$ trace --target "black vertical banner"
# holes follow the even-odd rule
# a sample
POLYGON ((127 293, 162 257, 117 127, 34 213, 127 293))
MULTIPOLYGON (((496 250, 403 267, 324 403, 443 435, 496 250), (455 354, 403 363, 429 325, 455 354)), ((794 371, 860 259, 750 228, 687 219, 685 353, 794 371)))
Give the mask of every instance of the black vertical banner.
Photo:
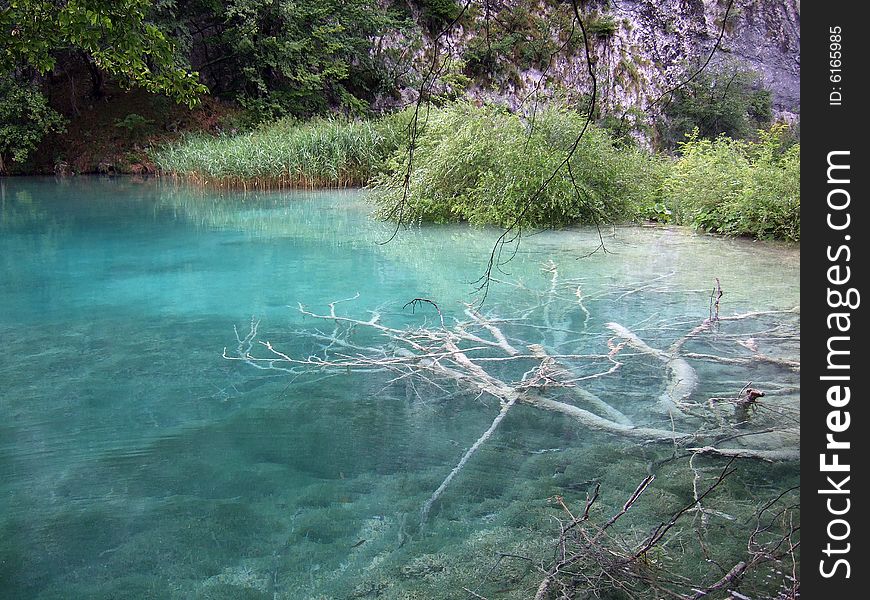
POLYGON ((870 102, 867 81, 870 31, 860 13, 863 3, 833 2, 803 4, 801 91, 801 204, 802 208, 801 277, 802 312, 801 457, 801 589, 803 598, 853 599, 866 597, 868 534, 866 523, 870 424, 866 408, 870 363, 866 350, 866 303, 870 303, 870 291, 866 289, 868 242, 867 181, 870 176, 867 152, 866 124, 870 102))

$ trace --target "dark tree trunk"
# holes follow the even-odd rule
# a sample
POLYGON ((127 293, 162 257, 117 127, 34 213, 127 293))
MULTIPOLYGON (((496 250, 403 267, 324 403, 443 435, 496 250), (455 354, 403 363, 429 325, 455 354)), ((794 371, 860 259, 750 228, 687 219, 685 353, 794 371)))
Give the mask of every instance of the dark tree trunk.
POLYGON ((104 77, 98 66, 92 59, 83 52, 80 54, 88 67, 91 83, 91 96, 95 99, 101 99, 104 95, 103 84, 104 86, 104 77))

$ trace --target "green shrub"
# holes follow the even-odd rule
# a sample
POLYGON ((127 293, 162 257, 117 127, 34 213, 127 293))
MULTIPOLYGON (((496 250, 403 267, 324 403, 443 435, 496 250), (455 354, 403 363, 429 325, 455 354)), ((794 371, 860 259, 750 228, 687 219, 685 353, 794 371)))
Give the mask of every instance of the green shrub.
POLYGON ((117 119, 114 124, 117 128, 125 130, 126 134, 129 139, 135 139, 141 137, 146 133, 152 129, 155 123, 153 119, 149 119, 137 113, 131 113, 122 119, 117 119))
POLYGON ((459 3, 455 0, 417 0, 414 4, 418 5, 421 15, 421 21, 431 33, 438 33, 445 27, 459 16, 462 9, 459 3))
MULTIPOLYGON (((570 170, 562 163, 586 122, 584 116, 563 106, 553 106, 540 112, 533 127, 516 115, 494 106, 476 107, 468 103, 457 103, 430 110, 416 148, 404 218, 440 222, 464 220, 477 224, 511 225, 521 214, 520 225, 550 227, 578 223, 618 222, 635 219, 656 201, 655 195, 661 176, 661 162, 643 151, 633 148, 617 148, 612 139, 604 130, 593 125, 588 128, 570 163, 570 170), (543 186, 554 172, 556 177, 543 186)), ((384 215, 397 214, 396 208, 402 200, 407 150, 401 147, 388 161, 387 172, 376 179, 372 193, 384 215)))
POLYGON ((613 16, 606 14, 601 15, 594 14, 587 18, 585 27, 588 34, 592 36, 605 37, 612 36, 619 28, 620 24, 613 16))
POLYGON ((721 136, 714 140, 701 139, 696 130, 680 146, 682 156, 675 162, 663 184, 663 191, 678 222, 706 230, 725 234, 750 236, 758 238, 777 238, 798 241, 800 236, 800 144, 786 146, 785 126, 777 125, 766 131, 759 131, 759 142, 740 141, 721 136))
POLYGON ((561 35, 570 29, 573 16, 567 6, 549 5, 544 7, 534 0, 520 0, 510 3, 490 3, 487 13, 477 6, 476 17, 465 24, 469 37, 462 55, 466 74, 474 78, 481 84, 501 88, 506 85, 522 86, 518 72, 530 69, 546 71, 553 55, 559 51, 561 35))
MULTIPOLYGON (((668 150, 679 144, 688 134, 697 129, 700 137, 710 139, 723 135, 736 139, 751 137, 758 128, 768 127, 772 118, 772 103, 770 91, 763 88, 758 74, 737 65, 722 65, 714 67, 708 67, 689 82, 675 90, 669 101, 664 108, 665 119, 659 123, 660 145, 668 150)), ((688 69, 682 78, 694 73, 694 69, 688 69)))
POLYGON ((63 117, 49 106, 47 100, 36 85, 20 82, 10 75, 0 72, 0 174, 5 173, 9 162, 23 163, 44 137, 50 133, 63 131, 65 123, 63 117))

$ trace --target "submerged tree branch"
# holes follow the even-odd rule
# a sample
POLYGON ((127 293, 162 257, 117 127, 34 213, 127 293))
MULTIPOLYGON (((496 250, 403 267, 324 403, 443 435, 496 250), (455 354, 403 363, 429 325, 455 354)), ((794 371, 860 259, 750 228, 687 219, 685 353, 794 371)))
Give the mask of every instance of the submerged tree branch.
MULTIPOLYGON (((531 329, 539 338, 533 343, 525 342, 525 349, 505 328, 526 326, 525 319, 498 319, 469 306, 450 325, 438 306, 424 298, 416 301, 436 306, 439 316, 439 326, 401 329, 384 324, 380 311, 370 311, 368 318, 355 318, 338 313, 337 306, 356 297, 330 302, 324 314, 298 306, 299 313, 311 319, 332 324, 332 332, 319 329, 303 334, 321 350, 308 356, 294 356, 259 338, 259 321, 252 319, 247 335, 238 334, 235 352, 223 351, 227 360, 243 362, 257 369, 299 374, 310 372, 380 372, 394 375, 387 384, 405 381, 414 386, 416 397, 424 402, 414 383, 444 390, 447 383, 471 394, 499 399, 499 410, 488 427, 472 444, 420 509, 421 525, 426 523, 434 506, 480 448, 490 440, 513 406, 520 404, 566 416, 585 429, 619 437, 637 444, 666 444, 695 454, 769 461, 797 461, 797 428, 768 420, 752 429, 746 410, 737 419, 723 414, 714 398, 707 402, 691 401, 699 387, 699 376, 680 351, 690 341, 709 332, 709 320, 690 330, 665 350, 654 348, 622 324, 608 323, 605 328, 616 336, 608 341, 609 353, 558 352, 555 348, 566 344, 560 328, 553 323, 531 329), (663 365, 664 390, 654 402, 637 404, 631 417, 619 410, 612 399, 604 398, 580 386, 580 382, 618 377, 625 357, 616 360, 627 346, 663 365), (661 427, 662 416, 655 404, 666 407, 668 427, 661 427), (597 372, 589 373, 590 364, 603 363, 597 372)), ((737 400, 729 402, 729 407, 751 397, 751 408, 760 405, 764 393, 744 386, 737 400)), ((556 303, 558 299, 555 276, 545 302, 556 303)), ((750 319, 763 313, 722 317, 721 322, 750 319)), ((791 370, 791 361, 766 364, 791 370)), ((576 306, 569 296, 565 301, 576 306)), ((655 400, 655 390, 648 397, 655 400)))

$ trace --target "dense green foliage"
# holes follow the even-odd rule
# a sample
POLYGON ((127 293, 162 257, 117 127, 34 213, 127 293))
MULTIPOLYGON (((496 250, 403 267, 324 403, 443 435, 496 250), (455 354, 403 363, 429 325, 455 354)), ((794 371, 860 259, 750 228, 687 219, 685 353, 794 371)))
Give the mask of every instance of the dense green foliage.
POLYGON ((459 17, 462 10, 462 8, 456 0, 413 0, 408 4, 415 5, 420 12, 421 20, 430 33, 438 33, 447 25, 459 17))
MULTIPOLYGON (((654 198, 661 173, 661 161, 646 152, 630 148, 618 149, 611 137, 602 129, 593 125, 588 128, 569 164, 562 164, 585 123, 585 116, 565 107, 553 106, 541 112, 532 124, 515 115, 495 106, 476 107, 468 103, 455 103, 430 110, 415 153, 405 217, 433 221, 465 220, 478 224, 511 225, 519 216, 521 225, 549 227, 578 223, 618 222, 635 219, 654 198), (544 188, 544 184, 555 171, 556 175, 544 188)), ((400 148, 389 161, 387 174, 377 180, 374 194, 384 213, 390 213, 403 199, 404 166, 407 161, 406 149, 400 148)))
POLYGON ((680 145, 682 155, 669 170, 663 186, 664 194, 678 222, 714 232, 763 238, 800 239, 800 147, 797 143, 785 149, 786 130, 780 125, 759 133, 760 142, 734 140, 723 136, 713 140, 701 139, 696 132, 680 145))
MULTIPOLYGON (((516 80, 518 70, 531 68, 543 71, 547 69, 552 56, 559 52, 559 42, 563 37, 568 42, 573 16, 570 5, 547 6, 543 11, 541 4, 533 0, 522 0, 509 4, 496 3, 468 8, 474 16, 466 26, 472 32, 462 56, 466 74, 496 87, 516 80)), ((575 46, 567 45, 569 53, 579 47, 579 36, 575 36, 575 46)))
POLYGON ((405 129, 399 117, 374 121, 354 121, 343 119, 318 119, 302 122, 287 118, 242 134, 218 136, 190 136, 178 143, 161 148, 153 156, 161 170, 212 185, 267 187, 336 187, 364 185, 370 179, 389 153, 396 149, 405 129))
POLYGON ((65 120, 49 106, 46 99, 37 86, 20 82, 12 78, 4 79, 0 78, 0 174, 5 173, 10 162, 22 163, 34 149, 45 135, 62 130, 65 120))
POLYGON ((196 103, 196 95, 207 89, 198 82, 197 74, 186 69, 171 39, 147 18, 152 4, 150 0, 71 0, 60 2, 44 0, 10 0, 0 11, 0 77, 7 77, 20 69, 31 69, 44 74, 56 66, 58 52, 81 53, 93 68, 112 75, 125 85, 143 87, 153 92, 167 95, 189 104, 196 103))
POLYGON ((714 67, 710 65, 687 83, 675 90, 664 108, 665 119, 659 125, 660 145, 666 148, 673 148, 696 128, 701 138, 714 139, 721 134, 738 140, 749 137, 759 128, 768 126, 772 118, 771 93, 760 85, 758 74, 736 65, 722 65, 714 67))
POLYGON ((396 74, 392 72, 399 50, 384 47, 375 42, 386 34, 407 31, 412 24, 404 14, 394 9, 385 9, 370 0, 347 0, 340 2, 324 2, 320 0, 231 0, 227 2, 208 0, 175 0, 162 4, 157 16, 197 59, 196 64, 213 94, 236 101, 247 108, 255 123, 288 115, 305 116, 323 114, 336 107, 353 114, 363 113, 376 94, 394 93, 396 74))
POLYGON ((103 96, 104 81, 108 77, 124 88, 140 88, 175 99, 190 106, 195 105, 207 88, 199 82, 198 74, 190 70, 186 59, 171 36, 150 20, 152 0, 12 0, 0 3, 0 132, 0 172, 5 171, 10 161, 21 165, 47 134, 61 130, 63 119, 54 106, 49 105, 46 81, 51 77, 65 73, 73 90, 72 113, 77 114, 73 81, 83 70, 91 86, 91 96, 95 99, 103 96))
MULTIPOLYGON (((121 0, 12 0, 0 3, 0 78, 33 84, 33 92, 52 99, 52 105, 69 117, 79 116, 80 107, 108 97, 115 88, 140 88, 194 106, 205 91, 246 108, 243 124, 250 125, 286 116, 308 117, 337 111, 354 115, 368 113, 371 100, 398 94, 398 82, 408 67, 398 59, 407 50, 379 42, 386 36, 402 32, 411 41, 419 30, 413 25, 408 7, 400 3, 383 5, 367 0, 325 2, 315 0, 121 0), (62 93, 50 94, 60 78, 69 86, 62 93), (77 89, 90 88, 89 98, 77 98, 77 89)), ((40 127, 37 119, 17 119, 13 121, 0 120, 0 126, 20 127, 29 121, 33 126, 27 133, 28 153, 51 128, 40 127)), ((132 141, 146 128, 125 122, 132 141)), ((18 151, 16 161, 27 155, 18 151)))

